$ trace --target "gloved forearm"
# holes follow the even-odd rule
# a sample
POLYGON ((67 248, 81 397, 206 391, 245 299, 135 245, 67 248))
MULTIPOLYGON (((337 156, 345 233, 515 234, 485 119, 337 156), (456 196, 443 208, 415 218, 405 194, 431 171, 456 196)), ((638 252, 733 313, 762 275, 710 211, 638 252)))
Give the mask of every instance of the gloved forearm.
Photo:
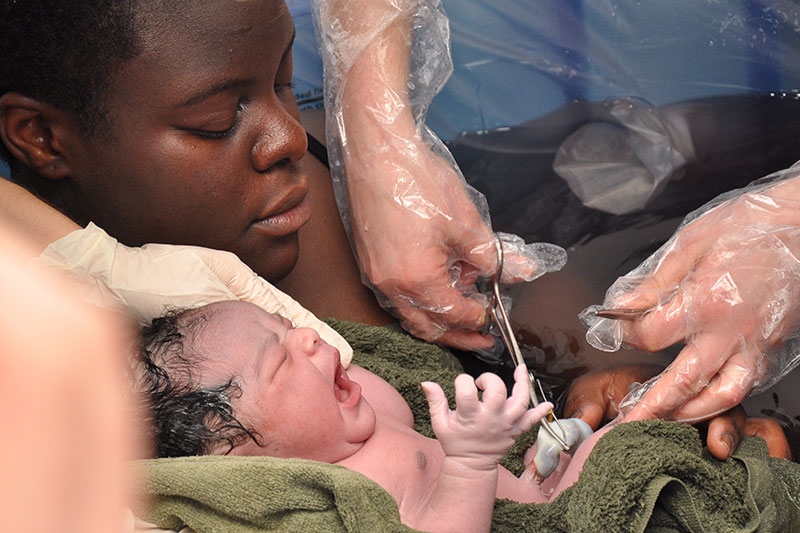
MULTIPOLYGON (((445 147, 424 125, 426 109, 451 72, 447 21, 437 0, 339 0, 314 3, 324 63, 328 147, 337 200, 365 282, 376 292, 381 305, 400 317, 406 329, 422 338, 465 348, 487 348, 494 341, 477 333, 485 321, 486 298, 474 288, 478 276, 491 277, 498 267, 486 202, 482 195, 467 185, 445 147), (412 50, 419 55, 410 60, 412 50)), ((566 256, 561 248, 545 245, 526 247, 522 239, 505 238, 506 260, 503 276, 505 283, 529 280, 562 266, 566 256)))

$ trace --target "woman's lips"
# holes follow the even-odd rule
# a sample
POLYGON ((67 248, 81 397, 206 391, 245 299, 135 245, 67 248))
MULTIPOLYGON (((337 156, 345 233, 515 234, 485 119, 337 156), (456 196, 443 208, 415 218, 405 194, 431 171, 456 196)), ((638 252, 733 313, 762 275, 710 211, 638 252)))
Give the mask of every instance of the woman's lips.
POLYGON ((311 209, 305 196, 301 201, 288 209, 284 211, 253 222, 253 226, 274 236, 279 237, 289 235, 296 232, 311 219, 311 209))
POLYGON ((361 388, 359 384, 350 380, 341 364, 339 363, 334 382, 334 390, 338 401, 345 407, 354 407, 360 401, 361 395, 361 388))

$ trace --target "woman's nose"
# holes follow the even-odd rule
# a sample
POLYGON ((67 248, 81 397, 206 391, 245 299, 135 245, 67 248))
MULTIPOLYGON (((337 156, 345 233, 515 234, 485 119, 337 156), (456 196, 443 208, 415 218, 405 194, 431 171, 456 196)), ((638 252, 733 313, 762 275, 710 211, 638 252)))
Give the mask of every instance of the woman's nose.
POLYGON ((255 140, 251 152, 251 157, 253 168, 260 172, 265 172, 277 164, 295 162, 300 160, 307 151, 307 138, 306 131, 297 119, 283 107, 279 107, 261 122, 259 134, 255 140))
POLYGON ((314 355, 320 342, 320 337, 316 330, 309 328, 297 328, 289 331, 289 335, 287 335, 289 341, 297 348, 310 357, 310 356, 314 355))

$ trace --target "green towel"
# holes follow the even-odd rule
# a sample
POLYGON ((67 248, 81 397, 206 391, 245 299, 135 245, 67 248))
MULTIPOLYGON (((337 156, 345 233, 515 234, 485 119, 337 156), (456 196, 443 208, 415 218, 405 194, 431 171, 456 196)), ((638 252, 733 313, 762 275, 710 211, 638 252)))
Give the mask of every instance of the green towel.
POLYGON ((156 460, 139 462, 138 491, 154 498, 154 504, 147 515, 147 520, 163 528, 179 530, 187 525, 198 533, 252 533, 264 531, 297 532, 329 532, 342 531, 372 533, 386 531, 412 531, 401 524, 396 503, 393 498, 378 485, 362 475, 342 467, 299 459, 277 459, 265 457, 234 457, 204 456, 156 460))
POLYGON ((496 502, 492 531, 625 532, 782 532, 800 531, 800 465, 785 460, 769 458, 763 439, 745 438, 729 461, 715 460, 702 445, 696 430, 688 425, 659 421, 643 421, 619 425, 599 440, 591 453, 577 482, 549 504, 524 504, 503 500, 496 502))
MULTIPOLYGON (((694 427, 654 420, 620 425, 601 439, 588 459, 578 482, 549 504, 521 504, 505 500, 496 501, 493 532, 539 531, 650 531, 769 532, 800 531, 800 464, 768 458, 761 439, 745 439, 731 461, 719 462, 705 451, 694 427)), ((343 468, 309 461, 251 457, 194 457, 139 462, 138 490, 153 502, 147 518, 162 527, 177 529, 187 525, 199 533, 249 533, 259 531, 409 531, 400 522, 395 501, 373 481, 343 468)), ((449 352, 413 339, 396 328, 375 328, 358 324, 330 321, 354 347, 355 362, 384 377, 405 396, 414 411, 417 430, 431 436, 427 405, 418 382, 425 380, 438 381, 452 399, 453 379, 461 367, 449 352)), ((522 437, 502 463, 517 474, 522 468, 521 454, 533 442, 535 431, 522 437)))

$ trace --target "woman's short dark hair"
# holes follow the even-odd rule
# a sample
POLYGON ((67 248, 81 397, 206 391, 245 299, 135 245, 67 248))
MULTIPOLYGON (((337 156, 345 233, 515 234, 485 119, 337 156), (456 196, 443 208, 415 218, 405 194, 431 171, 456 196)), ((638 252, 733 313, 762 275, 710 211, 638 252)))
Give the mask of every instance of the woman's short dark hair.
MULTIPOLYGON (((79 125, 89 133, 95 132, 103 123, 105 112, 104 99, 110 80, 119 67, 138 53, 138 40, 136 30, 135 9, 141 0, 0 0, 0 95, 10 92, 16 92, 72 113, 79 125)), ((9 154, 3 146, 2 158, 9 160, 9 154)))

